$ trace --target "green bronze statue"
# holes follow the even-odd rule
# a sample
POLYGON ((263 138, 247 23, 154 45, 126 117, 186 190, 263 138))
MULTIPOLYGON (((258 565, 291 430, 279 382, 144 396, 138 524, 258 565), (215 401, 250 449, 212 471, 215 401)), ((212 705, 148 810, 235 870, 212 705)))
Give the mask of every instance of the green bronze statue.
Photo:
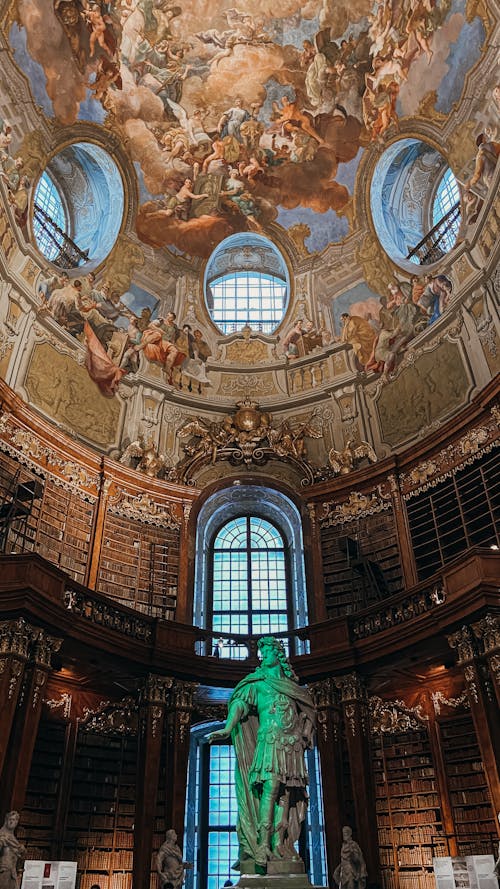
POLYGON ((239 862, 233 866, 246 871, 245 862, 253 862, 262 873, 267 869, 268 862, 274 860, 295 861, 300 860, 295 847, 306 814, 308 798, 307 790, 308 778, 304 752, 311 745, 315 724, 314 706, 309 692, 298 685, 298 680, 288 660, 282 642, 273 637, 262 637, 258 643, 262 664, 237 685, 229 701, 227 722, 224 728, 211 734, 209 741, 231 739, 236 753, 235 783, 238 806, 237 830, 240 848, 239 862))

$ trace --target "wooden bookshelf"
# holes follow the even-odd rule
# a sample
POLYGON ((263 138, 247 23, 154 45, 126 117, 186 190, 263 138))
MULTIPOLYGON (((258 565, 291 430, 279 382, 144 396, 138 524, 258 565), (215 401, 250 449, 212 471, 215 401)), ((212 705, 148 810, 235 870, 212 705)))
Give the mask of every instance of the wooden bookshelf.
POLYGON ((93 505, 71 492, 55 484, 53 480, 48 477, 45 487, 37 538, 38 550, 43 557, 60 566, 78 582, 84 583, 89 553, 89 545, 91 537, 94 510, 93 505))
POLYGON ((52 846, 54 838, 56 811, 63 763, 66 727, 65 723, 46 719, 41 719, 34 749, 25 802, 24 806, 20 814, 19 838, 27 848, 28 858, 39 860, 51 859, 52 846))
POLYGON ((341 528, 337 526, 323 528, 321 534, 327 615, 331 618, 353 613, 366 607, 378 598, 386 598, 400 591, 402 587, 402 572, 393 515, 388 512, 379 515, 369 516, 360 524, 350 523, 341 528), (370 581, 370 575, 374 575, 379 584, 380 596, 375 596, 370 581))
POLYGON ((483 546, 500 545, 499 527, 500 507, 500 476, 498 472, 498 454, 494 451, 470 465, 464 467, 429 490, 407 501, 406 505, 415 561, 419 580, 424 580, 469 547, 476 545, 483 546))
MULTIPOLYGON (((167 823, 165 816, 166 794, 166 744, 164 743, 161 750, 161 757, 159 779, 157 793, 156 808, 154 820, 154 828, 152 846, 150 883, 150 889, 158 889, 159 883, 156 867, 157 852, 165 840, 165 835, 167 830, 172 828, 172 824, 167 823)), ((183 847, 183 837, 179 837, 181 848, 183 847)))
POLYGON ((442 826, 439 793, 428 732, 423 728, 417 731, 373 735, 373 765, 375 782, 377 823, 382 876, 384 889, 396 889, 401 886, 410 889, 431 889, 434 885, 432 866, 432 856, 447 855, 447 845, 442 826))
POLYGON ((466 713, 442 719, 439 724, 440 736, 459 854, 464 855, 495 854, 496 846, 496 834, 495 815, 490 797, 478 744, 471 715, 466 713))
MULTIPOLYGON (((42 495, 44 484, 44 479, 30 471, 7 454, 0 451, 0 507, 7 507, 12 500, 17 485, 34 484, 39 488, 40 495, 33 499, 29 513, 26 518, 26 527, 24 528, 24 516, 14 517, 11 522, 4 548, 7 553, 31 552, 37 549, 37 537, 42 505, 42 495)), ((3 535, 0 535, 2 546, 4 542, 3 535)))
POLYGON ((78 861, 78 870, 81 875, 80 889, 98 883, 102 889, 132 889, 133 847, 133 829, 135 810, 136 757, 136 739, 130 737, 103 735, 90 732, 80 731, 77 743, 65 840, 67 857, 78 861))
POLYGON ((123 604, 153 616, 171 620, 175 617, 179 562, 179 533, 177 529, 172 530, 118 516, 108 511, 106 517, 97 584, 98 590, 123 604))

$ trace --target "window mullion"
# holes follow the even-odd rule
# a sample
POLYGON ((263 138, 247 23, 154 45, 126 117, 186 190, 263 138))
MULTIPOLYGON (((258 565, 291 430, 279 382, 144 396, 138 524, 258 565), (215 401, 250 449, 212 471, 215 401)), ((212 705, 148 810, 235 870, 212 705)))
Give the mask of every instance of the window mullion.
POLYGON ((247 609, 248 619, 249 635, 253 635, 253 620, 252 575, 251 552, 251 517, 247 515, 247 609))

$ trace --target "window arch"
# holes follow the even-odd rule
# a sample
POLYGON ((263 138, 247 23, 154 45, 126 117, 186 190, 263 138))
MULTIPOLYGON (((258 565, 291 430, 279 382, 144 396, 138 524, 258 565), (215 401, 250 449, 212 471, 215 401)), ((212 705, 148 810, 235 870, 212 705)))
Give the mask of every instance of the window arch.
MULTIPOLYGON (((282 634, 307 624, 307 607, 301 517, 293 502, 282 493, 265 487, 235 486, 210 496, 200 511, 197 524, 194 604, 193 613, 194 623, 217 634, 252 636, 271 633, 282 634)), ((245 658, 248 654, 248 646, 242 645, 216 652, 228 657, 245 658)), ((304 653, 306 649, 302 641, 291 647, 291 653, 304 653)), ((208 644, 200 643, 199 653, 210 654, 208 644)))
POLYGON ((204 287, 207 310, 214 324, 222 334, 229 335, 247 326, 271 335, 282 321, 287 307, 290 288, 290 279, 284 258, 273 242, 263 236, 252 233, 238 233, 222 241, 215 249, 208 260, 204 277, 204 287))
POLYGON ((57 228, 64 232, 68 229, 67 214, 60 193, 48 171, 44 171, 41 176, 36 189, 34 201, 35 205, 35 211, 33 219, 33 231, 37 245, 41 253, 49 260, 56 260, 60 253, 60 243, 54 225, 50 228, 44 224, 44 218, 49 217, 57 228))
POLYGON ((373 222, 382 246, 393 261, 410 271, 414 264, 427 265, 439 261, 455 245, 461 221, 458 184, 443 155, 435 148, 423 140, 405 137, 396 141, 385 150, 376 164, 370 187, 370 203, 373 222))
MULTIPOLYGON (((287 571, 285 542, 279 529, 261 516, 245 515, 229 519, 218 531, 213 542, 211 553, 211 627, 216 632, 256 635, 286 632, 290 624, 290 603, 287 594, 286 571, 287 571)), ((231 649, 231 657, 247 656, 246 646, 231 649)))
POLYGON ((113 247, 120 230, 125 208, 125 195, 121 172, 114 158, 102 147, 94 143, 79 141, 65 146, 50 159, 37 184, 33 209, 32 225, 35 242, 41 253, 57 266, 62 268, 85 267, 88 271, 104 260, 113 247))

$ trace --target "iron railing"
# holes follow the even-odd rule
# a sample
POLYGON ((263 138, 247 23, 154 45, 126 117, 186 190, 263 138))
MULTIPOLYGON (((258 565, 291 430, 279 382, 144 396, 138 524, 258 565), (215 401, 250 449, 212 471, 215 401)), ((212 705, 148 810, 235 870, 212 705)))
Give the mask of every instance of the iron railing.
POLYGON ((34 208, 34 220, 44 233, 48 239, 58 251, 58 255, 51 261, 56 265, 62 268, 75 268, 88 261, 89 256, 88 251, 82 251, 78 246, 54 221, 39 205, 35 203, 34 208))
POLYGON ((451 208, 442 218, 408 254, 406 258, 411 261, 416 256, 420 265, 427 265, 439 261, 451 248, 454 244, 458 231, 461 217, 460 206, 460 201, 458 201, 451 208))

